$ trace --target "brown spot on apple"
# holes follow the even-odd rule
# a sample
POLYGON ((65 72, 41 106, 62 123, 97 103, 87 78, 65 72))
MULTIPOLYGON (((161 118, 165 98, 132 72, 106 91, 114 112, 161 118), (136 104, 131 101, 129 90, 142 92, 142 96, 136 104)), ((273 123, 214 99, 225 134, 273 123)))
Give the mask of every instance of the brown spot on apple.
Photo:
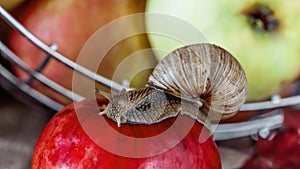
POLYGON ((276 16, 273 10, 266 5, 264 4, 256 3, 249 6, 242 11, 242 14, 246 16, 250 25, 255 31, 260 32, 274 32, 278 30, 280 26, 280 22, 278 18, 276 16))

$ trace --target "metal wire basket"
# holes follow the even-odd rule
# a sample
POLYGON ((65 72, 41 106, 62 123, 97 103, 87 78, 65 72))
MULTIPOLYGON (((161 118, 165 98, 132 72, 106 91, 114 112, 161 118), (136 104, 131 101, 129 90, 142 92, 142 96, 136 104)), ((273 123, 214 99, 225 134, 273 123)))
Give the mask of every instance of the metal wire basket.
MULTIPOLYGON (((51 56, 74 70, 91 79, 105 86, 114 90, 119 91, 125 87, 102 76, 91 71, 80 65, 68 59, 56 51, 57 46, 55 44, 50 46, 45 44, 26 29, 7 12, 0 5, 0 16, 9 26, 19 32, 42 51, 45 53, 45 58, 38 69, 34 70, 32 69, 17 56, 1 41, 0 46, 1 57, 3 57, 0 61, 0 82, 2 87, 12 93, 22 95, 18 97, 26 97, 25 100, 39 104, 51 110, 58 111, 62 109, 65 105, 62 104, 52 99, 32 88, 29 84, 32 79, 38 80, 43 84, 49 87, 58 93, 76 102, 85 99, 84 97, 61 86, 52 80, 46 77, 40 72, 51 56), (29 75, 29 79, 25 80, 22 80, 14 75, 10 69, 6 66, 5 62, 17 66, 25 71, 29 75)), ((250 120, 236 123, 230 123, 214 125, 213 128, 215 128, 214 135, 214 140, 224 140, 253 135, 258 133, 262 135, 270 130, 278 128, 282 125, 284 118, 282 110, 279 108, 283 107, 300 104, 300 95, 296 95, 284 98, 282 98, 278 95, 274 95, 270 100, 261 102, 251 103, 245 103, 240 110, 242 114, 245 111, 268 110, 268 109, 273 110, 266 114, 257 116, 256 116, 250 120)))

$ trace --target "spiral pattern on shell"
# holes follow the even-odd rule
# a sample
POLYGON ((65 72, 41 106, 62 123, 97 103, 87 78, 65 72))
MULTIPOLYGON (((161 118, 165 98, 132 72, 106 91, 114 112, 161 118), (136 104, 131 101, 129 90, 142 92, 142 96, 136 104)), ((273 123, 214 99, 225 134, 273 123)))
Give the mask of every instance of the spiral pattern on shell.
POLYGON ((204 44, 196 44, 180 48, 175 50, 166 56, 154 69, 148 80, 147 86, 160 90, 177 97, 196 103, 201 103, 199 107, 200 111, 199 113, 203 113, 207 116, 209 116, 211 120, 218 120, 221 118, 225 118, 235 114, 246 100, 247 90, 247 82, 245 74, 239 62, 226 50, 216 45, 203 43, 204 44))

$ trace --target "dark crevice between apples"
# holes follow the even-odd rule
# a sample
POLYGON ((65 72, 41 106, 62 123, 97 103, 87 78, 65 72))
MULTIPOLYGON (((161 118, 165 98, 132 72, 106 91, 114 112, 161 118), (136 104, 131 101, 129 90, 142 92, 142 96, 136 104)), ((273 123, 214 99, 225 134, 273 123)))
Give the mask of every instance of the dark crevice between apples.
POLYGON ((257 32, 265 33, 266 32, 272 33, 278 31, 278 30, 280 27, 280 22, 278 18, 276 18, 276 16, 273 10, 271 9, 266 5, 262 4, 256 4, 258 3, 251 5, 242 11, 242 14, 247 17, 249 23, 252 28, 257 32))

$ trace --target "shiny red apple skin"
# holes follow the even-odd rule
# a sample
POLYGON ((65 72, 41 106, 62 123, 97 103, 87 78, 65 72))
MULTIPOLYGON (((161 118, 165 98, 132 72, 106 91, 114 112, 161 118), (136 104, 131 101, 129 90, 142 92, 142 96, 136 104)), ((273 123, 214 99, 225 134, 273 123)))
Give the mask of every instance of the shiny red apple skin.
POLYGON ((277 131, 273 132, 265 139, 259 137, 259 139, 255 147, 255 151, 251 158, 248 159, 241 168, 242 169, 296 169, 300 168, 300 126, 299 122, 300 116, 300 110, 293 110, 288 108, 284 108, 284 119, 283 128, 277 131))
POLYGON ((288 129, 290 130, 281 131, 275 134, 271 135, 265 140, 259 140, 257 143, 255 153, 251 158, 247 160, 241 169, 296 169, 300 168, 300 135, 298 130, 292 129, 288 129))
MULTIPOLYGON (((98 30, 110 22, 123 16, 144 11, 144 0, 139 1, 123 0, 69 0, 64 1, 56 0, 40 0, 38 1, 30 1, 22 11, 15 17, 23 26, 48 45, 55 43, 58 47, 57 51, 72 61, 76 61, 83 46, 90 37, 98 30)), ((130 38, 124 40, 114 47, 111 50, 105 57, 98 73, 106 77, 111 79, 116 68, 122 60, 135 51, 149 47, 148 42, 145 35, 141 35, 130 38)), ((37 69, 46 54, 36 47, 19 33, 12 31, 8 38, 8 45, 11 50, 33 69, 37 69)), ((72 82, 73 70, 69 68, 55 59, 51 59, 42 72, 46 76, 64 87, 68 89, 72 89, 72 82)), ((53 99, 63 104, 69 104, 72 100, 63 97, 40 83, 33 81, 32 86, 39 91, 53 99)), ((111 39, 107 38, 98 43, 99 47, 103 43, 108 43, 115 38, 115 34, 131 32, 144 26, 134 22, 122 26, 118 29, 115 29, 116 32, 111 32, 111 39)), ((15 74, 22 79, 27 79, 28 75, 23 71, 15 66, 13 66, 15 74)), ((149 65, 153 65, 154 59, 149 56, 149 60, 143 58, 145 62, 149 61, 149 65)), ((95 58, 89 58, 86 62, 94 62, 95 58)))
MULTIPOLYGON (((146 168, 169 169, 185 168, 192 169, 221 169, 220 157, 216 145, 211 137, 203 143, 198 142, 200 131, 205 128, 201 124, 196 122, 183 140, 174 147, 165 152, 151 157, 135 158, 124 157, 109 152, 104 149, 91 140, 80 124, 76 114, 74 110, 74 106, 78 107, 86 113, 86 120, 90 126, 97 127, 104 126, 97 121, 98 115, 89 113, 95 111, 91 100, 86 100, 81 102, 69 105, 59 112, 52 118, 43 131, 36 145, 33 156, 32 165, 32 169, 55 168, 97 168, 110 169, 114 168, 123 169, 133 169, 137 168, 142 169, 146 168)), ((157 135, 167 129, 174 122, 174 118, 165 120, 157 124, 151 125, 123 124, 118 128, 116 123, 105 117, 105 122, 109 123, 115 130, 128 136, 138 138, 142 137, 144 138, 157 135)), ((109 134, 103 137, 110 140, 112 145, 118 146, 123 140, 116 139, 109 134)), ((108 103, 103 98, 97 100, 99 106, 108 103)), ((101 128, 101 134, 105 134, 108 128, 101 128)), ((160 141, 153 144, 162 144, 160 141)), ((189 117, 185 117, 193 122, 189 117)))

